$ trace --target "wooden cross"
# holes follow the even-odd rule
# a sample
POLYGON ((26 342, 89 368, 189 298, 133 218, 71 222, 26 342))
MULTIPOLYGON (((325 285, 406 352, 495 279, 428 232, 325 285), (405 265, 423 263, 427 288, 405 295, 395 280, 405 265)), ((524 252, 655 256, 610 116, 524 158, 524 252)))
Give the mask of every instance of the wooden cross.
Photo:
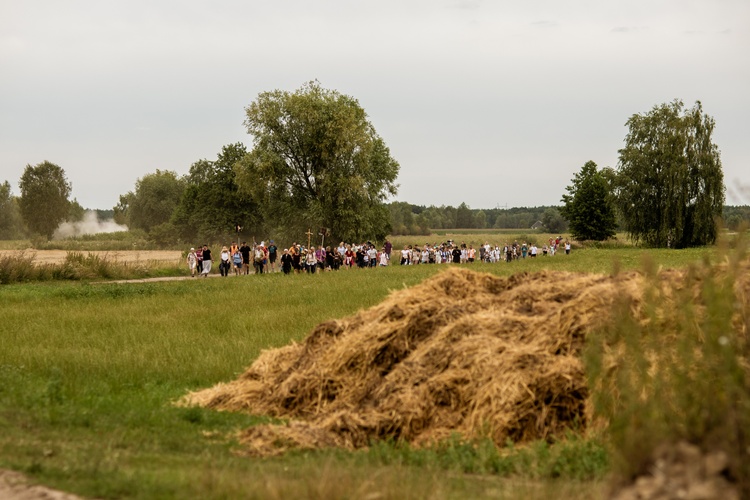
POLYGON ((308 244, 307 249, 309 250, 311 243, 311 237, 313 233, 312 233, 310 229, 307 230, 309 231, 305 233, 308 237, 308 244))

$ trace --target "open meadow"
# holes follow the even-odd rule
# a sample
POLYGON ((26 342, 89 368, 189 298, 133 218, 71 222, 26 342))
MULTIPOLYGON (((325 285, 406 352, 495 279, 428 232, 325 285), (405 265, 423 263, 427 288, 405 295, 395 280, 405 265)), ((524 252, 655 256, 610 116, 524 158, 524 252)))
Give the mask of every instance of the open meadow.
MULTIPOLYGON (((602 498, 609 464, 604 445, 594 431, 550 444, 544 442, 492 452, 458 442, 433 450, 410 449, 394 443, 376 444, 364 451, 299 451, 272 458, 245 457, 233 437, 237 430, 268 421, 267 417, 174 406, 174 402, 189 392, 234 379, 264 350, 301 340, 318 323, 352 314, 381 302, 391 290, 412 286, 451 266, 424 265, 297 275, 273 274, 154 283, 35 282, 0 286, 0 460, 0 468, 19 470, 41 483, 90 498, 499 498, 559 497, 602 498)), ((469 264, 471 269, 503 276, 546 269, 604 273, 640 267, 645 251, 631 247, 575 250, 572 254, 495 264, 469 264)), ((648 250, 657 267, 679 269, 713 255, 714 249, 648 250)), ((418 243, 425 237, 408 237, 418 243)))

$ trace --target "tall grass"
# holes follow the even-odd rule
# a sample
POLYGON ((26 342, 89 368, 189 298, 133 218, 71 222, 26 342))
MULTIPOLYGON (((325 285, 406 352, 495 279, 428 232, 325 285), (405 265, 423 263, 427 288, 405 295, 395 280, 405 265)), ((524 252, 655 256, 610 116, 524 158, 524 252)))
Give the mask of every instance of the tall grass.
POLYGON ((22 251, 17 253, 0 256, 0 285, 41 281, 116 279, 134 279, 161 276, 172 276, 185 274, 185 270, 174 266, 165 266, 160 264, 119 262, 95 254, 76 252, 68 252, 63 262, 59 263, 35 263, 33 252, 22 251))
POLYGON ((633 318, 633 302, 624 298, 617 305, 613 322, 600 336, 590 338, 587 359, 587 371, 597 414, 608 422, 615 470, 622 480, 629 480, 650 470, 657 446, 685 441, 699 446, 705 451, 723 450, 730 458, 731 474, 738 482, 745 498, 750 496, 750 354, 747 335, 750 324, 750 304, 744 295, 748 291, 736 289, 735 276, 743 270, 742 262, 747 258, 746 243, 740 243, 733 251, 723 250, 723 265, 717 266, 707 261, 690 267, 680 286, 667 288, 660 283, 653 262, 643 264, 651 282, 644 296, 645 322, 633 318))

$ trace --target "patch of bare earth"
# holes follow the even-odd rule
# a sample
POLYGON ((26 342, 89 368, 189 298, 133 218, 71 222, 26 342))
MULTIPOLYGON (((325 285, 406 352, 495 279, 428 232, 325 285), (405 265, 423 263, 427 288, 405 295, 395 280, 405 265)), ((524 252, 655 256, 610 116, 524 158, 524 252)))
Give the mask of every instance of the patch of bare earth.
POLYGON ((700 500, 722 499, 729 500, 739 500, 740 496, 737 487, 728 479, 729 469, 729 459, 723 451, 703 453, 698 447, 685 442, 680 442, 673 446, 664 446, 656 450, 653 464, 650 474, 639 477, 631 484, 616 492, 612 497, 616 500, 669 500, 673 499, 700 500))
POLYGON ((27 478, 22 474, 18 472, 0 469, 0 499, 17 500, 80 500, 81 497, 49 488, 39 485, 30 484, 27 478))

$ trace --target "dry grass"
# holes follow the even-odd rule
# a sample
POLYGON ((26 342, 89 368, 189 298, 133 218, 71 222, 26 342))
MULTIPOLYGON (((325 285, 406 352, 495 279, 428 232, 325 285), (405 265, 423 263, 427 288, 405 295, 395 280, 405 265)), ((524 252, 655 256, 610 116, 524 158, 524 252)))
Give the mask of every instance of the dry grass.
MULTIPOLYGON (((183 260, 181 251, 128 250, 130 251, 85 251, 86 254, 94 255, 100 258, 115 262, 126 263, 146 263, 153 262, 175 264, 182 263, 183 260)), ((64 250, 43 250, 28 249, 24 250, 0 250, 0 258, 16 256, 21 253, 30 258, 35 265, 52 264, 60 264, 65 262, 66 258, 70 251, 64 250)))

